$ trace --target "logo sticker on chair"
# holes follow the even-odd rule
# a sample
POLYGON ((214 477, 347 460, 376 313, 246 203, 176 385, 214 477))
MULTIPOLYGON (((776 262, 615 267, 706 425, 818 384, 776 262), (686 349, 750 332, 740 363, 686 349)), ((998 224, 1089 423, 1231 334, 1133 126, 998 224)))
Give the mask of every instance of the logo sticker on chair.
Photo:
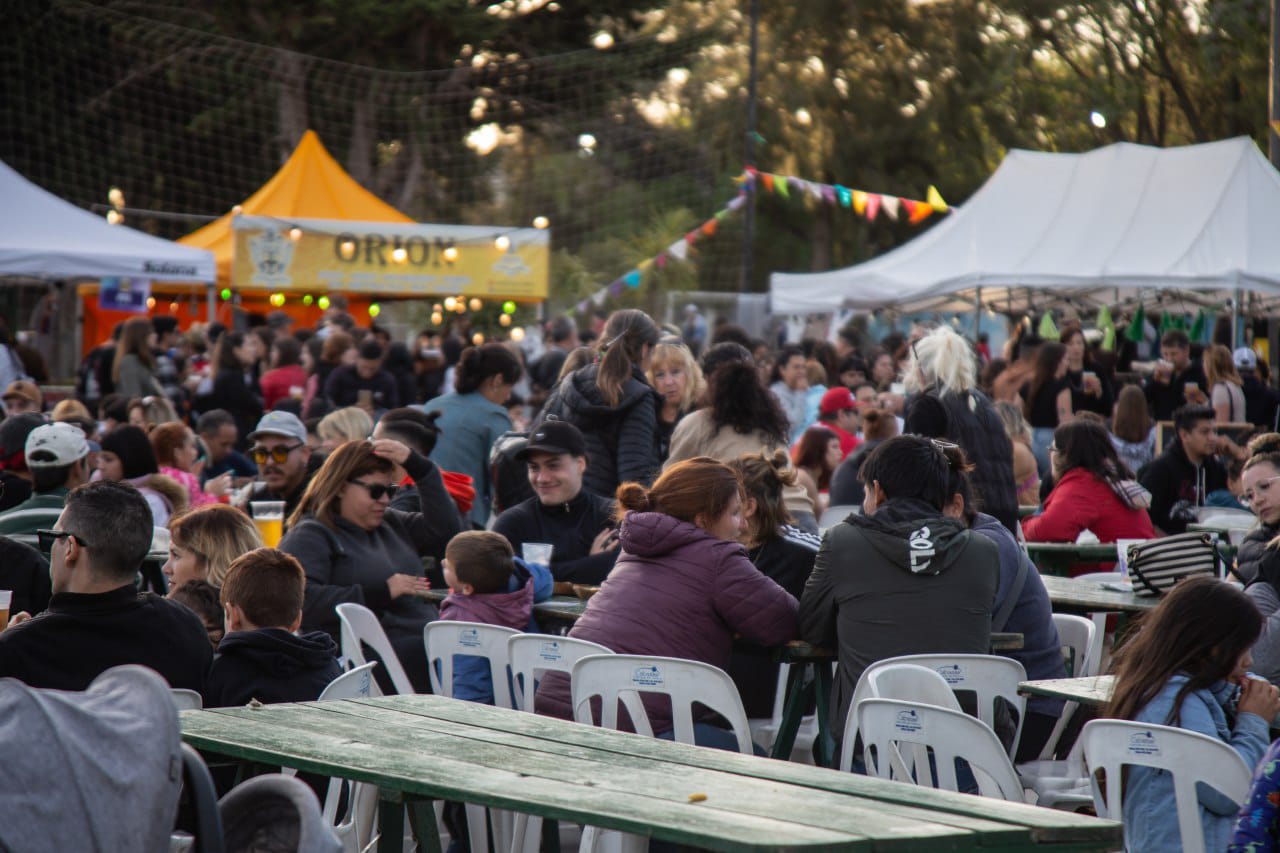
POLYGON ((362 697, 369 697, 371 692, 371 685, 372 681, 371 676, 367 671, 360 676, 356 693, 362 697))
POLYGON ((563 653, 558 642, 554 640, 540 643, 538 655, 543 661, 559 661, 563 660, 563 653))
POLYGON ((959 664, 951 664, 937 667, 936 670, 950 686, 961 683, 966 680, 964 668, 959 664))
POLYGON ((1153 756, 1161 756, 1161 750, 1158 742, 1152 732, 1148 731, 1134 734, 1130 736, 1127 748, 1129 753, 1134 755, 1153 756))
POLYGON ((898 711, 894 724, 895 730, 905 733, 917 733, 921 731, 923 727, 922 722, 917 711, 913 709, 898 711))
POLYGON ((632 680, 633 684, 637 686, 662 686, 665 682, 664 678, 660 669, 656 666, 648 666, 646 667, 637 667, 633 669, 632 680))
POLYGON ((465 628, 459 631, 458 638, 458 643, 462 646, 470 648, 475 648, 480 647, 481 643, 478 631, 474 628, 465 628))

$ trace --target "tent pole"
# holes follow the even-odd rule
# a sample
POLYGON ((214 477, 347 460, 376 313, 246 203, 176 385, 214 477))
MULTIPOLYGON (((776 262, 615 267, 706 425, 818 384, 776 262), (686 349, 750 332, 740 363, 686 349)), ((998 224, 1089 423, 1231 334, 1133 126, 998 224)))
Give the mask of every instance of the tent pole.
POLYGON ((982 286, 976 287, 975 308, 975 313, 973 327, 973 334, 975 346, 978 343, 980 332, 981 317, 983 308, 982 303, 982 286))
POLYGON ((1234 292, 1232 323, 1232 349, 1244 345, 1244 334, 1243 311, 1242 304, 1244 292, 1242 288, 1236 288, 1234 292))
POLYGON ((216 313, 216 283, 211 282, 206 285, 207 309, 207 322, 211 323, 215 321, 216 313))

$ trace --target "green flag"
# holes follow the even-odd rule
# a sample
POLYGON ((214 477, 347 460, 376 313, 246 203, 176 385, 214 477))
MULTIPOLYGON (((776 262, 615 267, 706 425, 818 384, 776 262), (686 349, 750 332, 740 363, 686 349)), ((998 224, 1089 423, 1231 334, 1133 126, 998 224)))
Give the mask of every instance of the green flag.
POLYGON ((1101 344, 1101 349, 1106 352, 1111 352, 1115 350, 1116 338, 1116 330, 1114 325, 1108 325, 1103 331, 1103 338, 1101 344))
POLYGON ((1109 308, 1104 304, 1099 310, 1097 315, 1096 328, 1105 332, 1108 328, 1114 330, 1115 325, 1109 308))
POLYGON ((1060 338, 1060 334, 1053 320, 1051 312, 1046 312, 1042 317, 1040 322, 1038 331, 1039 337, 1046 341, 1058 341, 1060 338))
POLYGON ((1126 339, 1135 344, 1140 344, 1144 340, 1146 320, 1145 315, 1145 309, 1143 305, 1139 304, 1133 317, 1130 321, 1125 333, 1126 339))
POLYGON ((1192 342, 1203 342, 1207 317, 1202 307, 1197 314, 1189 335, 1192 342))

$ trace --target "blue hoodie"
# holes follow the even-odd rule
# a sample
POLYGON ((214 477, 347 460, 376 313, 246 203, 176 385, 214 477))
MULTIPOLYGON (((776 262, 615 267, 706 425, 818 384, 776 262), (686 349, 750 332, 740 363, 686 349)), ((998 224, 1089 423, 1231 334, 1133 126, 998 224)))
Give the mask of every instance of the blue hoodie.
MULTIPOLYGON (((1131 765, 1124 791, 1123 818, 1126 851, 1161 851, 1181 849, 1172 777, 1165 771, 1131 765)), ((1229 722, 1227 707, 1237 688, 1225 680, 1211 686, 1188 693, 1181 705, 1180 728, 1214 737, 1235 749, 1249 768, 1257 767, 1269 744, 1268 722, 1253 713, 1238 713, 1233 727, 1229 722)), ((1205 848, 1209 851, 1226 850, 1240 807, 1224 795, 1199 784, 1197 790, 1205 848)), ((1135 721, 1161 725, 1172 725, 1174 699, 1189 677, 1180 673, 1171 677, 1161 690, 1135 717, 1135 721)))
MULTIPOLYGON (((440 608, 440 620, 472 622, 494 625, 537 633, 538 626, 532 615, 532 605, 551 597, 554 583, 550 570, 543 565, 514 558, 514 567, 507 591, 499 593, 465 595, 451 591, 440 608)), ((494 701, 493 688, 488 659, 476 656, 455 655, 453 666, 453 698, 493 705, 494 701)))

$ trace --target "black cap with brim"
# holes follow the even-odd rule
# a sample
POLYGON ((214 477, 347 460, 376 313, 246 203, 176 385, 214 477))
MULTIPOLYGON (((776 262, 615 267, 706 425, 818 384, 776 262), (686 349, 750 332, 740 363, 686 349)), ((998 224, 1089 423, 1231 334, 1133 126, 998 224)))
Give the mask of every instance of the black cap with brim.
POLYGON ((576 426, 563 421, 545 421, 530 433, 527 445, 516 454, 516 458, 523 460, 532 452, 542 452, 558 455, 563 454, 586 457, 585 440, 576 426))

